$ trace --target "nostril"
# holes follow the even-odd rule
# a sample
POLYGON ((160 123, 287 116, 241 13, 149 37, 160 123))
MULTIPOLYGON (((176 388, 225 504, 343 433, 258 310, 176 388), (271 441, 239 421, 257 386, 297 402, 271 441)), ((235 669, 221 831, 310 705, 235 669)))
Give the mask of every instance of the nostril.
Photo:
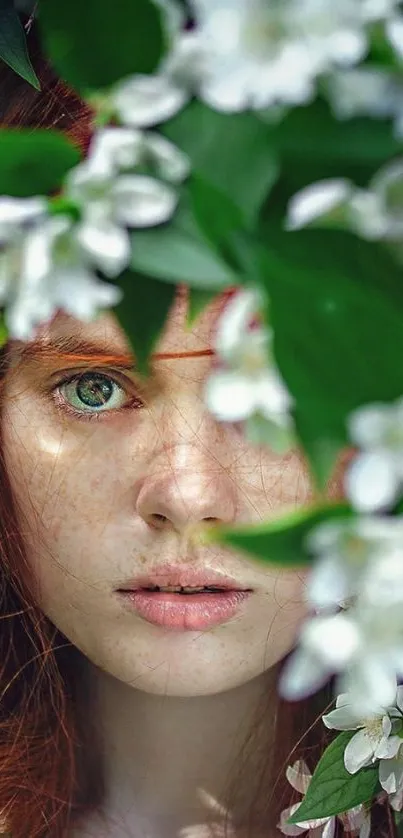
POLYGON ((165 526, 168 522, 168 518, 162 514, 157 513, 153 513, 148 516, 148 522, 150 526, 154 526, 156 528, 161 528, 165 526))

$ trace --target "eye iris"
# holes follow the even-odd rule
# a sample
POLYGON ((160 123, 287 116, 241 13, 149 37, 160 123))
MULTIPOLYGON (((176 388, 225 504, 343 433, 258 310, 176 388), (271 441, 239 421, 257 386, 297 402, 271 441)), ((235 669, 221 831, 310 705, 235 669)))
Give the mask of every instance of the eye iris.
POLYGON ((107 403, 113 394, 113 382, 106 377, 99 374, 89 374, 81 377, 76 386, 76 393, 81 402, 91 408, 101 407, 107 403))

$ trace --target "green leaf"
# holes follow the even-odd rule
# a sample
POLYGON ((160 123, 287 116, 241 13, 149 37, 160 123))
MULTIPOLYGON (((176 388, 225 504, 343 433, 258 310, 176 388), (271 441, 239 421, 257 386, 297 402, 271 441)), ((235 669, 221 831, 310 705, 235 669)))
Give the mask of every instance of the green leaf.
POLYGON ((294 108, 280 121, 271 128, 271 140, 273 147, 281 156, 285 171, 290 164, 294 169, 301 166, 304 159, 304 167, 311 160, 317 165, 333 167, 333 174, 346 175, 346 167, 353 163, 361 167, 365 165, 377 166, 402 151, 403 141, 398 139, 395 134, 392 120, 376 120, 368 118, 357 118, 346 120, 338 120, 332 114, 328 104, 319 99, 307 106, 294 108))
POLYGON ((262 237, 267 247, 261 258, 261 282, 270 299, 269 319, 275 330, 274 351, 279 368, 296 403, 295 416, 297 430, 319 484, 323 486, 335 464, 339 448, 347 444, 346 419, 350 412, 362 405, 378 401, 391 402, 403 393, 403 366, 396 361, 403 356, 403 270, 383 246, 365 241, 345 232, 308 230, 296 233, 285 233, 274 217, 266 219, 262 237))
POLYGON ((155 345, 175 296, 175 286, 164 283, 152 278, 127 270, 119 278, 118 283, 125 293, 122 301, 114 310, 131 344, 135 358, 136 364, 141 372, 147 374, 149 357, 155 345))
POLYGON ((14 0, 0 0, 0 59, 4 62, 20 76, 36 89, 40 91, 40 84, 30 60, 28 52, 24 30, 14 5, 14 0))
POLYGON ((288 567, 306 566, 310 561, 310 557, 304 544, 305 539, 310 531, 323 521, 349 517, 354 514, 347 504, 329 504, 322 507, 294 511, 273 522, 266 522, 250 526, 244 525, 237 527, 210 527, 206 536, 209 541, 223 543, 238 550, 242 550, 257 558, 266 562, 288 567))
POLYGON ((0 194, 18 197, 27 197, 39 194, 45 195, 58 189, 67 171, 80 161, 80 152, 63 134, 49 130, 37 130, 33 133, 30 129, 6 129, 0 131, 0 194))
POLYGON ((239 277, 212 248, 210 243, 199 228, 190 210, 183 206, 175 215, 169 224, 144 231, 137 231, 133 234, 132 265, 134 270, 170 283, 180 283, 210 291, 219 290, 239 282, 239 277))
POLYGON ((189 292, 187 314, 187 324, 189 328, 193 325, 202 312, 216 296, 216 292, 213 291, 190 287, 189 292))
POLYGON ((39 22, 46 53, 61 77, 78 90, 85 91, 109 86, 126 76, 137 73, 150 73, 157 68, 163 49, 163 35, 161 13, 157 3, 150 0, 120 0, 116 3, 106 0, 70 0, 66 3, 53 0, 39 0, 39 22))
POLYGON ((192 171, 212 184, 231 199, 241 212, 245 224, 252 228, 255 224, 259 211, 277 179, 279 172, 277 156, 271 142, 271 129, 262 123, 254 114, 248 113, 229 115, 216 112, 199 102, 194 102, 163 127, 163 132, 184 151, 188 154, 192 162, 192 171))
POLYGON ((200 229, 223 258, 237 270, 239 267, 232 244, 239 234, 244 232, 243 216, 241 211, 229 196, 216 187, 212 182, 196 175, 192 177, 188 184, 188 189, 191 207, 200 229))
POLYGON ((356 731, 346 731, 337 736, 324 752, 317 766, 303 801, 298 809, 289 820, 289 823, 298 823, 318 818, 327 817, 346 812, 357 805, 371 801, 380 789, 377 765, 362 769, 354 775, 349 774, 344 765, 344 752, 348 743, 356 731))

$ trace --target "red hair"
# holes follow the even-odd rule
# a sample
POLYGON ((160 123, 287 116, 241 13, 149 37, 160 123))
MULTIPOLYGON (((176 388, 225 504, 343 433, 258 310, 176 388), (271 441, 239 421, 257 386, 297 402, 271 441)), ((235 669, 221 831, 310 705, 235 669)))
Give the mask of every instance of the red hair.
MULTIPOLYGON (((77 699, 83 659, 81 654, 55 627, 37 605, 35 579, 26 557, 15 504, 1 448, 0 431, 0 659, 0 808, 12 838, 66 838, 74 825, 102 802, 103 784, 98 769, 96 732, 90 726, 91 713, 77 699)), ((326 732, 320 718, 332 695, 327 691, 297 705, 279 700, 275 694, 266 696, 267 706, 276 707, 274 739, 262 744, 261 720, 268 711, 265 706, 248 738, 229 789, 229 796, 236 796, 250 748, 255 748, 257 742, 267 750, 267 758, 255 799, 251 803, 250 834, 271 834, 282 810, 293 802, 293 793, 285 778, 285 769, 288 763, 303 756, 313 768, 325 744, 326 732)), ((34 27, 30 35, 30 51, 42 84, 42 92, 37 92, 4 67, 0 79, 0 116, 3 126, 37 126, 55 128, 66 133, 85 151, 91 134, 91 111, 52 72, 41 55, 34 27)), ((375 813, 372 835, 377 838, 395 835, 390 812, 379 808, 375 813)), ((73 358, 99 366, 106 358, 82 345, 73 358)), ((48 361, 52 361, 52 350, 28 345, 22 352, 23 360, 34 351, 45 353, 48 361)), ((8 373, 8 351, 6 346, 1 361, 2 380, 8 373)), ((338 490, 343 462, 332 484, 332 493, 338 490)), ((67 343, 53 352, 71 355, 72 347, 67 343)), ((108 364, 116 363, 117 359, 108 357, 108 364)))

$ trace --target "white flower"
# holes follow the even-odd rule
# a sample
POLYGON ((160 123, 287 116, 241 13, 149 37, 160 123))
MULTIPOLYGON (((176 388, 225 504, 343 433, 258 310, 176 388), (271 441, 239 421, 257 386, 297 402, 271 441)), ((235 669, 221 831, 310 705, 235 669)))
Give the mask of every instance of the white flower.
POLYGON ((305 103, 314 96, 317 76, 336 66, 353 66, 364 57, 368 47, 367 25, 394 7, 396 2, 384 3, 382 14, 380 4, 370 0, 341 0, 336 4, 326 0, 278 0, 271 3, 261 0, 191 0, 195 29, 178 37, 173 53, 182 51, 182 59, 174 60, 176 77, 183 79, 183 84, 197 88, 198 95, 212 107, 222 111, 239 111, 247 108, 262 109, 279 104, 292 105, 305 103), (199 72, 193 71, 196 63, 199 72))
MULTIPOLYGON (((201 74, 198 92, 201 98, 211 106, 223 111, 237 111, 250 107, 260 109, 278 102, 293 104, 305 102, 313 96, 315 68, 306 46, 290 35, 294 3, 287 0, 281 3, 268 4, 265 0, 228 0, 218 3, 213 0, 193 0, 192 7, 195 20, 195 32, 192 40, 193 50, 205 55, 205 72, 201 74)), ((189 49, 189 76, 192 72, 193 54, 189 49)), ((185 61, 181 72, 185 75, 185 61)))
POLYGON ((354 69, 336 71, 330 74, 326 82, 327 93, 333 112, 337 118, 343 120, 358 116, 368 116, 379 119, 391 118, 395 120, 396 135, 401 136, 403 113, 403 86, 400 77, 386 69, 377 67, 359 67, 354 69))
MULTIPOLYGON (((400 555, 403 544, 403 518, 375 518, 363 517, 324 522, 310 531, 305 542, 307 549, 318 557, 307 580, 307 599, 314 609, 323 609, 341 605, 359 592, 364 582, 375 589, 378 602, 380 598, 380 570, 379 561, 396 554, 400 555), (369 568, 373 568, 373 576, 377 578, 373 583, 369 573, 369 568)), ((382 589, 390 585, 390 572, 382 589)), ((391 588, 396 591, 396 582, 398 574, 394 573, 395 584, 391 588)), ((402 604, 403 602, 403 583, 402 585, 402 604)), ((396 569, 393 564, 392 573, 396 569)))
POLYGON ((8 243, 17 238, 25 226, 33 223, 46 216, 48 204, 47 200, 41 197, 25 198, 16 198, 9 196, 0 196, 0 247, 8 243))
POLYGON ((360 408, 352 413, 348 419, 348 428, 350 439, 361 451, 350 466, 345 477, 345 491, 355 508, 362 511, 371 511, 385 509, 392 505, 397 498, 403 482, 403 399, 398 399, 394 404, 373 404, 360 408))
POLYGON ((69 171, 66 180, 66 195, 78 204, 82 215, 77 234, 83 248, 90 254, 93 261, 107 276, 115 277, 129 264, 131 255, 131 243, 127 227, 143 228, 160 224, 168 220, 174 212, 177 202, 177 196, 171 187, 147 175, 133 174, 125 174, 117 175, 92 164, 90 159, 69 171))
POLYGON ((353 186, 347 179, 327 179, 312 184, 296 193, 289 202, 287 210, 286 230, 297 230, 319 220, 326 219, 333 220, 346 208, 353 193, 353 186))
POLYGON ((6 307, 5 316, 6 324, 12 337, 22 340, 31 340, 36 327, 49 319, 60 309, 80 319, 90 320, 103 308, 115 305, 121 300, 122 292, 117 286, 107 284, 97 279, 90 267, 88 260, 75 237, 75 229, 71 220, 61 215, 48 218, 34 229, 22 236, 20 241, 0 254, 0 274, 1 302, 6 307))
POLYGON ((89 149, 89 157, 92 171, 98 170, 107 175, 113 172, 117 174, 123 171, 127 172, 141 166, 150 166, 158 177, 173 183, 180 183, 188 176, 190 169, 189 157, 163 136, 153 132, 141 131, 137 129, 124 127, 108 127, 99 130, 95 133, 89 149))
MULTIPOLYGON (((289 204, 287 223, 288 229, 295 229, 317 222, 321 224, 332 222, 350 229, 359 235, 370 240, 385 240, 400 246, 403 230, 403 160, 399 159, 381 168, 375 175, 367 189, 360 189, 354 186, 347 180, 340 179, 315 182, 294 195, 289 204)), ((396 114, 398 127, 403 131, 403 117, 402 98, 399 102, 399 109, 396 114)))
POLYGON ((365 718, 357 717, 355 706, 350 701, 349 694, 342 694, 337 697, 335 710, 323 716, 323 723, 330 729, 343 730, 356 730, 357 732, 350 740, 345 749, 344 756, 344 763, 347 771, 352 774, 356 773, 362 768, 369 765, 379 759, 388 760, 396 756, 402 744, 402 740, 394 731, 397 723, 401 729, 401 712, 403 704, 403 687, 398 687, 395 705, 389 708, 382 708, 365 718))
POLYGON ((279 441, 279 434, 288 430, 290 422, 288 411, 291 404, 291 398, 274 365, 270 365, 269 353, 271 336, 270 330, 261 327, 251 328, 251 323, 259 309, 259 298, 255 292, 249 289, 238 291, 227 305, 218 325, 215 344, 218 359, 225 365, 225 369, 214 371, 208 379, 205 393, 206 403, 210 411, 221 421, 238 422, 253 419, 256 414, 270 423, 273 438, 279 441))
POLYGON ((327 616, 318 616, 306 621, 300 633, 298 648, 291 656, 284 668, 279 689, 285 697, 293 700, 307 696, 324 685, 331 674, 337 674, 337 691, 349 693, 351 703, 358 717, 370 715, 380 706, 391 707, 396 696, 397 678, 403 676, 403 613, 402 602, 384 605, 379 601, 376 606, 370 606, 358 598, 356 604, 345 613, 327 616))
MULTIPOLYGON (((369 838, 370 830, 370 814, 362 805, 337 816, 326 817, 294 824, 287 824, 288 820, 296 811, 301 803, 297 803, 288 808, 281 813, 280 822, 277 826, 283 834, 289 836, 296 836, 308 831, 310 838, 334 838, 338 818, 349 832, 359 834, 359 838, 369 838)), ((286 769, 286 776, 291 786, 303 795, 307 793, 312 776, 307 766, 303 760, 299 760, 286 769)))
POLYGON ((361 647, 361 632, 355 620, 345 613, 327 616, 316 616, 305 621, 300 631, 297 650, 291 655, 283 669, 280 681, 280 693, 288 699, 293 700, 303 698, 320 689, 333 673, 342 671, 351 664, 361 647))
POLYGON ((190 97, 188 89, 183 85, 176 83, 174 79, 167 74, 161 72, 160 74, 150 75, 137 75, 124 79, 117 84, 111 94, 110 105, 122 124, 134 127, 145 128, 154 126, 167 120, 174 115, 186 104, 190 97))

